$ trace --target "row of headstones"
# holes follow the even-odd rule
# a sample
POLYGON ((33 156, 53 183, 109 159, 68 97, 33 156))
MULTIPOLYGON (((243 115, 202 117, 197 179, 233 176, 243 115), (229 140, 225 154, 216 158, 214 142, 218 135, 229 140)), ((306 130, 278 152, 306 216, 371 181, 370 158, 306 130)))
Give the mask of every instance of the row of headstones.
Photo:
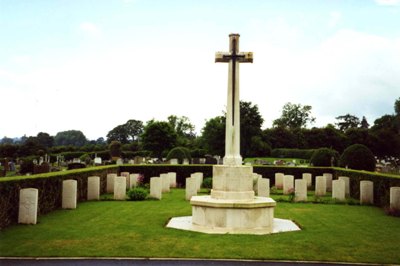
POLYGON ((170 192, 170 188, 172 188, 176 187, 176 172, 169 172, 167 173, 163 173, 161 174, 157 177, 151 177, 150 180, 150 197, 152 198, 161 200, 162 198, 162 193, 165 193, 170 192))

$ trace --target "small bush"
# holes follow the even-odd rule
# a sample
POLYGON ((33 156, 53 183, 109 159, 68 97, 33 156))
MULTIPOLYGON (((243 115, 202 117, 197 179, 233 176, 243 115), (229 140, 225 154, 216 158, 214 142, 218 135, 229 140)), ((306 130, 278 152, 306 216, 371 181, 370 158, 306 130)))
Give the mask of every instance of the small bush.
POLYGON ((133 188, 129 190, 127 194, 128 194, 128 199, 134 201, 142 201, 146 199, 148 194, 147 190, 143 188, 139 187, 135 188, 133 188))
POLYGON ((24 159, 20 165, 20 173, 23 174, 29 173, 33 173, 34 165, 32 159, 24 159))
POLYGON ((191 157, 189 149, 188 149, 184 147, 176 147, 172 149, 171 149, 168 154, 167 156, 167 160, 169 160, 173 158, 177 158, 180 164, 181 163, 182 163, 184 159, 188 159, 190 162, 191 157))
POLYGON ((340 159, 339 163, 341 167, 347 167, 351 169, 359 170, 374 171, 376 162, 373 154, 369 148, 364 145, 360 144, 355 144, 346 148, 343 153, 340 159))
POLYGON ((320 166, 318 167, 325 166, 337 166, 337 163, 339 155, 338 152, 332 149, 326 148, 322 148, 315 150, 310 160, 310 163, 314 166, 320 166))
POLYGON ((210 177, 206 178, 203 180, 202 186, 205 188, 210 189, 212 188, 212 178, 210 177))

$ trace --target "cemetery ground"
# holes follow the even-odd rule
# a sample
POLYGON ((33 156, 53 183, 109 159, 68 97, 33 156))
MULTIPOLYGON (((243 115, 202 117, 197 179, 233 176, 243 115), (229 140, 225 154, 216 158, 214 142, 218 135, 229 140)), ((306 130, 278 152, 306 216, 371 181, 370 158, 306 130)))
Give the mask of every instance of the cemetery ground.
MULTIPOLYGON (((112 201, 110 195, 104 195, 101 201, 90 201, 79 203, 78 208, 74 210, 60 210, 38 217, 38 225, 14 225, 0 231, 0 255, 4 257, 126 257, 149 258, 171 258, 238 259, 271 260, 353 262, 395 264, 400 262, 400 219, 385 214, 383 208, 346 204, 333 204, 329 194, 320 200, 320 204, 310 203, 316 199, 311 191, 308 195, 309 203, 295 203, 287 202, 290 196, 283 196, 279 193, 271 196, 278 202, 274 217, 293 220, 301 227, 301 231, 264 235, 212 235, 166 228, 166 224, 171 217, 191 216, 191 206, 185 199, 185 189, 172 189, 170 193, 164 193, 161 201, 154 200, 138 201, 112 201)), ((209 191, 201 190, 205 194, 209 191)))

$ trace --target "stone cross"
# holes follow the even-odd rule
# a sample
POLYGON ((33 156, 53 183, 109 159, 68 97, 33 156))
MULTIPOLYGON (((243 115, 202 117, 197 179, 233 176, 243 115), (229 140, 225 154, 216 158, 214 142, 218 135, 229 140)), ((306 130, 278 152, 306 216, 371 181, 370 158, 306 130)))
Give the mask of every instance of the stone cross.
POLYGON ((253 56, 252 52, 239 52, 239 34, 229 34, 230 42, 230 48, 228 53, 222 52, 217 52, 215 56, 215 62, 229 63, 228 82, 228 97, 227 106, 226 123, 225 146, 225 150, 224 165, 242 165, 242 158, 240 154, 240 116, 239 81, 239 63, 253 63, 253 56))

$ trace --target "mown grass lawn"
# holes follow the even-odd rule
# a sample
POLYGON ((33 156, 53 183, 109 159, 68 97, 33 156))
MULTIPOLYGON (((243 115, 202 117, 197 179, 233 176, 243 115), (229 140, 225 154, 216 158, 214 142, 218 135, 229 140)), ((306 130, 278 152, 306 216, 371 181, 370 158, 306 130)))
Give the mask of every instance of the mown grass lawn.
POLYGON ((38 257, 42 256, 91 257, 146 257, 193 258, 211 258, 289 260, 359 262, 400 264, 400 219, 385 215, 382 209, 370 206, 354 206, 338 204, 289 203, 279 202, 275 211, 275 217, 293 220, 302 227, 302 231, 259 236, 247 235, 210 235, 173 229, 169 229, 164 227, 170 217, 185 216, 191 215, 191 206, 184 198, 184 189, 175 189, 164 195, 161 201, 148 200, 141 202, 124 201, 126 202, 108 201, 79 203, 77 210, 59 210, 38 218, 39 223, 35 225, 14 225, 0 232, 0 256, 29 256, 38 257))

